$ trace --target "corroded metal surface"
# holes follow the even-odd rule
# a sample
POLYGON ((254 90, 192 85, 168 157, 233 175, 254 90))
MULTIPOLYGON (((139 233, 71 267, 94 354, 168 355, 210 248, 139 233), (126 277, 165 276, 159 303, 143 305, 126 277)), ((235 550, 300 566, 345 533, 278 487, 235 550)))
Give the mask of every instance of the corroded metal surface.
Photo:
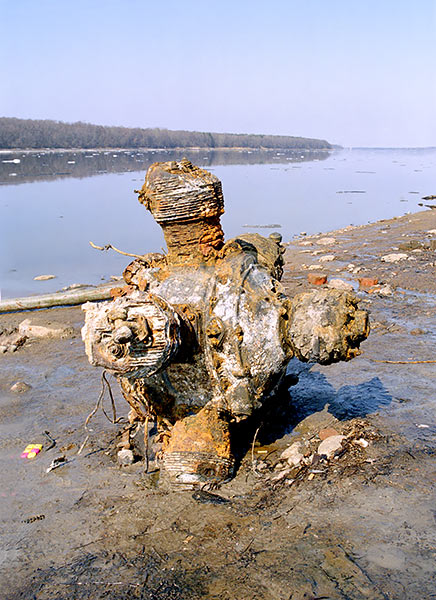
POLYGON ((288 361, 294 356, 324 364, 349 359, 358 353, 358 345, 369 333, 367 313, 358 309, 355 297, 335 291, 320 290, 288 299, 279 281, 283 272, 283 249, 279 233, 266 238, 256 234, 247 234, 225 242, 220 223, 223 206, 221 184, 215 176, 183 160, 178 162, 156 163, 150 167, 139 198, 163 228, 168 254, 151 254, 134 260, 124 271, 125 287, 119 290, 113 302, 83 305, 87 316, 82 338, 91 364, 106 368, 118 376, 124 396, 140 419, 156 418, 164 441, 162 452, 163 473, 171 481, 186 485, 226 479, 233 469, 229 424, 248 418, 277 390, 283 379, 288 361))

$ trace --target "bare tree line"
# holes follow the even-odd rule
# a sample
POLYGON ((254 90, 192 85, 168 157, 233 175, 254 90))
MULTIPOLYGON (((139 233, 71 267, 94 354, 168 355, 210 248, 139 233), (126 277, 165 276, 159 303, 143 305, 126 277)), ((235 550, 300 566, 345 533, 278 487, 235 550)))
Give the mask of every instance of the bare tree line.
POLYGON ((332 147, 327 141, 318 139, 277 135, 214 133, 152 128, 146 129, 95 125, 82 122, 71 123, 49 120, 37 120, 0 117, 0 149, 80 148, 248 148, 301 149, 331 149, 332 147))

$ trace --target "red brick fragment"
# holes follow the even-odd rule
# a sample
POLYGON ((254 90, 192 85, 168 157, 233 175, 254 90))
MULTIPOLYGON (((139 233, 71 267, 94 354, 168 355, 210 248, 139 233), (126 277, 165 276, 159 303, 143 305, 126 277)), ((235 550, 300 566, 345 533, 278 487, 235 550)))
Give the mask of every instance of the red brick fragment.
POLYGON ((321 275, 312 273, 308 273, 307 276, 308 282, 314 285, 323 285, 327 283, 327 276, 325 275, 321 275))
POLYGON ((323 441, 329 437, 334 436, 340 435, 339 432, 334 429, 330 427, 326 428, 319 431, 318 436, 319 437, 321 441, 323 441))
POLYGON ((377 285, 379 281, 378 278, 374 277, 360 277, 362 278, 358 278, 359 284, 359 288, 363 289, 367 289, 377 285))

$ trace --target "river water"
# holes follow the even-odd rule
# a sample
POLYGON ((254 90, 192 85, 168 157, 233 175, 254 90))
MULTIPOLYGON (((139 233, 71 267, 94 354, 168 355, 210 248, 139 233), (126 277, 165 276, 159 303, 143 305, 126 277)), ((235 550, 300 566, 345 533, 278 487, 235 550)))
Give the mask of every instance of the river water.
POLYGON ((141 187, 147 167, 157 160, 174 160, 185 156, 216 174, 223 183, 226 211, 222 220, 227 239, 250 230, 265 234, 278 230, 285 243, 304 230, 308 233, 331 230, 351 224, 358 225, 419 210, 422 196, 435 194, 436 149, 344 149, 331 152, 192 151, 162 152, 113 151, 109 152, 25 152, 0 154, 0 291, 3 298, 54 291, 75 283, 97 284, 121 273, 129 259, 112 252, 103 253, 90 248, 89 241, 102 246, 109 243, 127 252, 140 254, 160 250, 165 245, 161 230, 137 200, 133 190, 141 187), (36 275, 55 274, 55 280, 33 281, 36 275))

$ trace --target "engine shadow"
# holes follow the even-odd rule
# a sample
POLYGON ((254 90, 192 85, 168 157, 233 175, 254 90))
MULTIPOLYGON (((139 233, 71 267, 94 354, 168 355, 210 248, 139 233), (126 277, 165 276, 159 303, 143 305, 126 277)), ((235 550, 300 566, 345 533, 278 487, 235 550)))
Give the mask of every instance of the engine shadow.
POLYGON ((336 390, 324 374, 317 371, 312 371, 313 364, 302 363, 296 360, 291 362, 285 383, 275 396, 268 401, 253 417, 238 425, 233 437, 236 443, 233 450, 238 463, 247 452, 257 431, 256 439, 263 445, 271 444, 291 432, 303 420, 313 414, 323 410, 328 406, 328 412, 341 421, 347 420, 358 417, 364 417, 391 403, 392 398, 379 378, 375 377, 365 382, 355 385, 345 385, 336 390))

